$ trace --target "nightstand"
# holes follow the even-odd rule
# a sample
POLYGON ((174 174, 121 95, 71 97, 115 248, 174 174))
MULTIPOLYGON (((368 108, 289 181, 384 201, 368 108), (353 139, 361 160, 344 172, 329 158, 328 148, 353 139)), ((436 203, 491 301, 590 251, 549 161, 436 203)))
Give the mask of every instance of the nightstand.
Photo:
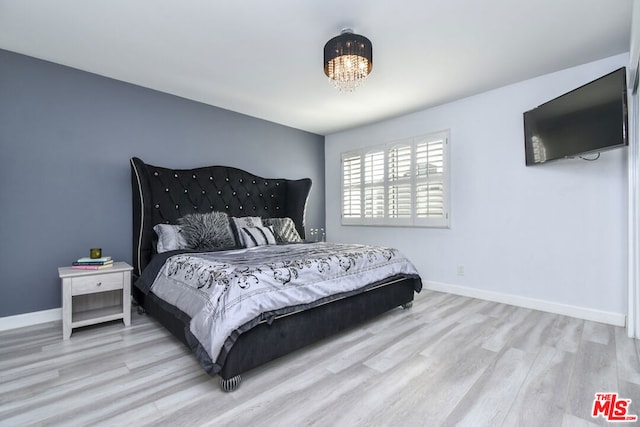
POLYGON ((113 320, 122 319, 126 327, 130 325, 131 313, 131 275, 132 267, 124 262, 115 262, 112 267, 98 270, 81 270, 63 266, 58 269, 60 278, 62 282, 62 298, 63 336, 65 340, 70 338, 72 329, 113 320))

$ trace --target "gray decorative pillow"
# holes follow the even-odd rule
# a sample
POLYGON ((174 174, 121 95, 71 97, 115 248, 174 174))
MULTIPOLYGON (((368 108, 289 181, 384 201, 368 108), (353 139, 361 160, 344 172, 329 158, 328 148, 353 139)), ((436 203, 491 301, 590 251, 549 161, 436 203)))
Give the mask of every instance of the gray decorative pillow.
POLYGON ((164 224, 156 224, 153 228, 158 237, 157 245, 156 249, 157 253, 161 253, 173 250, 184 249, 189 247, 184 237, 180 225, 164 224))
POLYGON ((211 212, 203 214, 188 214, 178 220, 181 226, 182 233, 186 241, 190 248, 198 250, 208 250, 233 247, 236 245, 227 214, 223 212, 211 212))
POLYGON ((291 218, 285 217, 287 218, 266 218, 262 220, 263 224, 266 226, 273 226, 274 231, 277 242, 282 243, 297 243, 303 241, 296 229, 295 224, 291 218))

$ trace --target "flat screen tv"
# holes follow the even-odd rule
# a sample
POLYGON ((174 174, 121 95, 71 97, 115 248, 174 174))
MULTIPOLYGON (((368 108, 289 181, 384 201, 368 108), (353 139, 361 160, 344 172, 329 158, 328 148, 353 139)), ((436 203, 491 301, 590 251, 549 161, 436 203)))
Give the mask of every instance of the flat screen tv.
POLYGON ((526 166, 543 163, 552 160, 577 157, 588 154, 628 145, 627 124, 627 108, 626 69, 623 67, 524 113, 526 166))

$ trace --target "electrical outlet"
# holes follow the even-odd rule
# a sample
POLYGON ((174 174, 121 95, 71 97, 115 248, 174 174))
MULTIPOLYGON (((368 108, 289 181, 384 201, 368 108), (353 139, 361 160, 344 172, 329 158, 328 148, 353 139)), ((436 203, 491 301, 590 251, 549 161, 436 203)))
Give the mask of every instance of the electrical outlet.
POLYGON ((465 272, 465 270, 464 265, 458 265, 457 270, 457 275, 460 276, 464 276, 465 272))

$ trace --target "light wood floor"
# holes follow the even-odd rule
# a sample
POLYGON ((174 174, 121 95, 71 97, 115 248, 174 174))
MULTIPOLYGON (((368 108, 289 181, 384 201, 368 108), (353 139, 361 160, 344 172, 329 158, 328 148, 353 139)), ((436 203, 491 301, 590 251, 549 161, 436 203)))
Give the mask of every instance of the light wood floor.
POLYGON ((68 341, 63 341, 60 322, 0 333, 0 426, 50 425, 289 426, 429 426, 452 425, 475 426, 579 426, 607 425, 603 418, 592 419, 591 412, 595 392, 618 392, 621 398, 632 399, 629 413, 640 415, 640 369, 634 341, 620 328, 506 305, 430 291, 422 291, 411 310, 396 309, 370 323, 276 361, 244 375, 241 387, 231 394, 220 391, 216 379, 205 375, 186 348, 149 317, 133 314, 131 327, 126 328, 119 322, 77 330, 68 341))

